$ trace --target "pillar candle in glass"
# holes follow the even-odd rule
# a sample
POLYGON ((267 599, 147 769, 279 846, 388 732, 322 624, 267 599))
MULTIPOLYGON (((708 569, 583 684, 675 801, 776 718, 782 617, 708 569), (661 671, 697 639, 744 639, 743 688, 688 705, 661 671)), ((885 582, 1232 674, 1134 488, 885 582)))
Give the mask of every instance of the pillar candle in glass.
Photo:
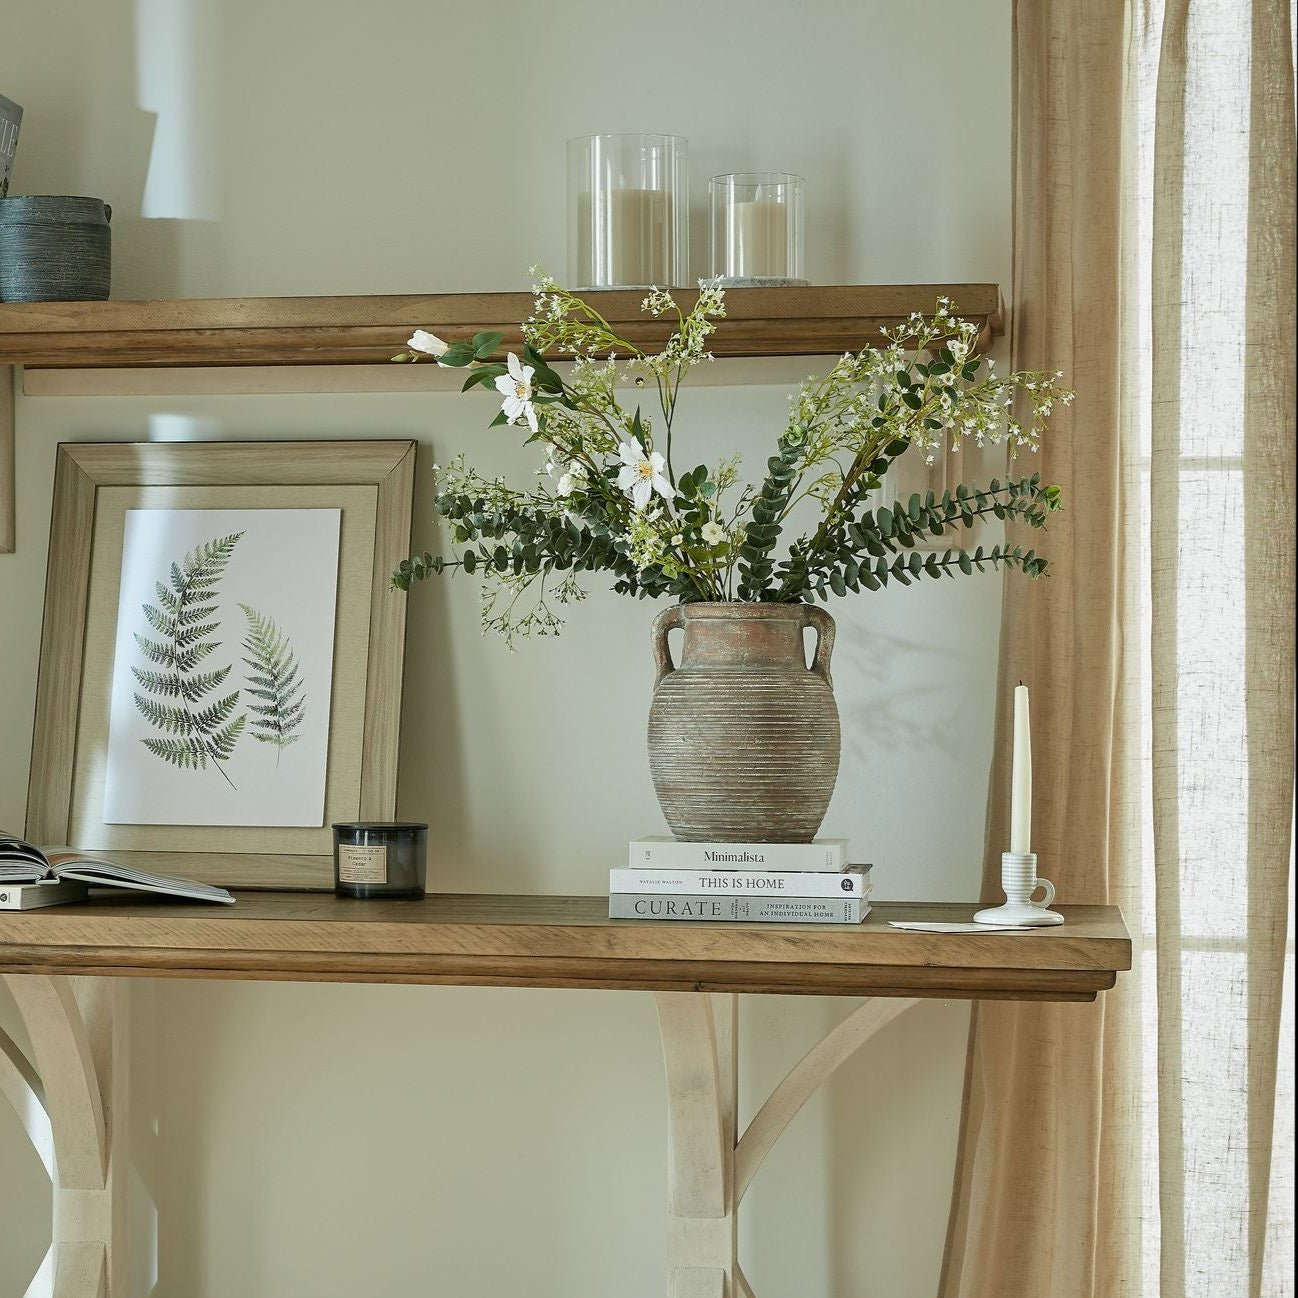
POLYGON ((727 286, 806 284, 803 274, 803 179, 796 175, 772 172, 751 172, 714 176, 710 183, 712 260, 711 275, 727 286))
POLYGON ((578 289, 682 286, 687 280, 688 183, 685 140, 675 136, 635 134, 586 136, 568 142, 569 196, 569 285, 578 289))
POLYGON ((334 823, 335 892, 340 897, 363 898, 416 898, 425 895, 427 824, 414 822, 367 822, 334 823))

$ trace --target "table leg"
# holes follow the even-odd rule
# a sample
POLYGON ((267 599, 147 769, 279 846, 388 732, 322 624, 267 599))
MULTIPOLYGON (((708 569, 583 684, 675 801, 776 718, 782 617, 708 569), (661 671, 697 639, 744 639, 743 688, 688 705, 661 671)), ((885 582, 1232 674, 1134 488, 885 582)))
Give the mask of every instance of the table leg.
POLYGON ((732 1170, 736 1125, 736 997, 663 991, 656 998, 668 1090, 668 1234, 669 1298, 731 1298, 737 1266, 737 1242, 732 1200, 732 1170))
POLYGON ((656 992, 668 1092, 668 1298, 754 1298, 737 1260, 737 1208, 761 1163, 794 1116, 825 1080, 875 1033, 919 1001, 905 998, 867 1000, 816 1044, 783 1078, 739 1139, 737 1124, 737 996, 700 993, 656 992))
MULTIPOLYGON (((55 1185, 55 1207, 52 1252, 27 1291, 26 1298, 112 1298, 123 1290, 126 1061, 126 988, 117 981, 5 974, 32 1044, 31 1062, 0 1032, 0 1093, 12 1103, 55 1185)), ((812 1048, 771 1093, 740 1139, 737 1127, 737 996, 665 992, 656 994, 668 1089, 668 1298, 754 1298, 737 1260, 737 1207, 763 1160, 792 1118, 832 1072, 884 1026, 919 1001, 908 999, 867 1000, 812 1048)))
POLYGON ((32 1045, 30 1062, 7 1036, 0 1035, 0 1092, 12 1102, 54 1184, 54 1214, 51 1252, 30 1286, 26 1298, 112 1298, 123 1290, 124 1201, 119 1187, 125 1176, 126 1020, 126 988, 115 981, 29 975, 5 975, 32 1045))

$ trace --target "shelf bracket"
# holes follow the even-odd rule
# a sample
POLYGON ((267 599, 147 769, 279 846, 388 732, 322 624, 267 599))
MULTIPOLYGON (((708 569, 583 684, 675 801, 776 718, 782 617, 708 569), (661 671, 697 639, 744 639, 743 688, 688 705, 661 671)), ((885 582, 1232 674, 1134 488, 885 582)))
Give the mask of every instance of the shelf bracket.
POLYGON ((755 1298, 738 1263, 737 1208, 760 1165, 788 1124, 833 1072, 885 1026, 920 1001, 906 998, 868 999, 807 1052, 777 1086, 739 1139, 737 1124, 738 1045, 737 996, 684 992, 659 992, 656 999, 667 1083, 668 1113, 668 1298, 755 1298))
POLYGON ((4 975, 32 1045, 30 1061, 6 1035, 0 1033, 0 1093, 11 1102, 55 1187, 51 1250, 27 1290, 25 1298, 114 1298, 123 1292, 126 1083, 126 986, 109 980, 37 975, 4 975))

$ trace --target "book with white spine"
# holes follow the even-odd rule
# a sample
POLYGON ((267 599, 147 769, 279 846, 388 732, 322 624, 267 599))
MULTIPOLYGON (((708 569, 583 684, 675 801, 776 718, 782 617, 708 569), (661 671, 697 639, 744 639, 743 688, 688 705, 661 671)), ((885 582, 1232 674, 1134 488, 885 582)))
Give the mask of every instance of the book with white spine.
POLYGON ((851 866, 841 872, 815 871, 746 870, 734 868, 703 870, 683 870, 664 868, 614 868, 610 870, 609 892, 673 895, 698 895, 721 894, 741 896, 766 896, 804 898, 836 898, 869 896, 869 867, 851 866))
POLYGON ((828 898, 701 896, 613 893, 609 900, 609 919, 661 920, 683 922, 755 922, 859 924, 870 912, 869 900, 857 897, 840 899, 828 898))
POLYGON ((723 869, 772 870, 838 873, 849 864, 846 838, 819 839, 809 843, 751 843, 685 842, 666 837, 647 837, 629 843, 628 868, 665 868, 679 870, 706 870, 723 869))
POLYGON ((0 911, 10 910, 17 911, 34 909, 86 900, 89 894, 88 885, 77 881, 65 882, 48 880, 37 883, 0 883, 0 911))

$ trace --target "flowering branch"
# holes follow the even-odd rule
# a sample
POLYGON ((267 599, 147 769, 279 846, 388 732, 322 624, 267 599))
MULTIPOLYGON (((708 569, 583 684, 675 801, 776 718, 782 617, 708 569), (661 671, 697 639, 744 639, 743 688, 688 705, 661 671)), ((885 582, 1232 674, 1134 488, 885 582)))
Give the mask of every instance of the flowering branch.
POLYGON ((675 327, 661 351, 649 355, 618 334, 596 308, 538 273, 532 315, 523 323, 523 351, 498 362, 499 332, 451 343, 417 330, 397 360, 466 369, 464 388, 494 388, 502 403, 492 424, 517 426, 546 448, 540 486, 524 492, 482 477, 458 460, 445 470, 436 506, 460 549, 445 557, 426 552, 402 562, 391 580, 401 590, 432 575, 457 570, 484 575, 483 626, 504 635, 553 633, 562 625, 551 606, 582 598, 578 575, 607 570, 617 593, 678 599, 800 602, 929 577, 1007 566, 1038 577, 1048 565, 1035 551, 1007 545, 918 555, 914 541, 964 529, 984 515, 1041 529, 1060 502, 1059 489, 1033 476, 871 508, 890 464, 904 454, 921 453, 930 463, 946 446, 1007 444, 1011 455, 1036 449, 1054 407, 1072 400, 1056 374, 1022 372, 1002 376, 976 352, 978 329, 941 298, 932 317, 914 314, 897 330, 885 331, 886 345, 843 355, 826 374, 811 376, 791 399, 789 417, 759 484, 740 485, 737 459, 677 473, 672 461, 674 422, 681 384, 695 366, 711 357, 707 342, 725 313, 723 292, 705 282, 691 311, 682 312, 668 291, 654 290, 642 302, 648 315, 675 317, 675 327), (654 420, 618 401, 617 380, 627 370, 641 388, 651 377, 657 389, 662 447, 656 448, 654 420), (775 555, 795 508, 807 501, 819 506, 815 527, 789 540, 784 559, 775 555), (576 357, 564 377, 545 358, 556 351, 576 357), (1014 398, 1024 398, 1025 418, 1014 415, 1014 398))

